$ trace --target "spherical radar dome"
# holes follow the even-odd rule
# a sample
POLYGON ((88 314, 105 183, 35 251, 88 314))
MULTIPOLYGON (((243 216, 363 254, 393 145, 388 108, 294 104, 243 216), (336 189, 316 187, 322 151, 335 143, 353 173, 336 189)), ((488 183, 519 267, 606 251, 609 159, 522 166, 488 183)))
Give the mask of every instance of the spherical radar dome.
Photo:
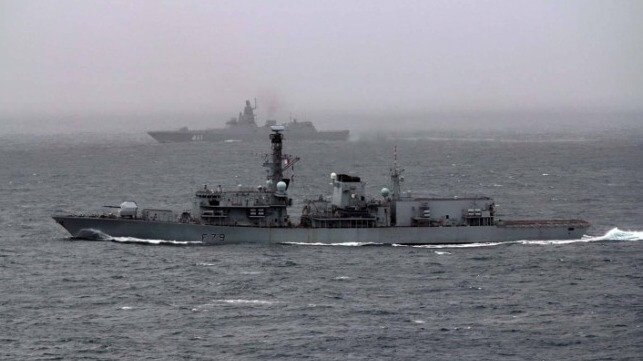
POLYGON ((278 192, 282 193, 286 191, 287 185, 285 182, 281 181, 279 181, 276 186, 278 192))

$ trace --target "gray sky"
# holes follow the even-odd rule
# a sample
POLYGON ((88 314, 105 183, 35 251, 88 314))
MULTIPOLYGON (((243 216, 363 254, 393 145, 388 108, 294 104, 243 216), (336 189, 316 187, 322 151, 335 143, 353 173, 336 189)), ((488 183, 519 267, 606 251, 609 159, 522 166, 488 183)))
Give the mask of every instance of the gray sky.
POLYGON ((641 110, 643 102, 643 1, 559 1, 357 1, 116 1, 58 0, 54 1, 0 0, 0 121, 18 117, 137 113, 238 113, 245 99, 256 97, 265 117, 287 117, 288 113, 309 114, 367 109, 371 111, 454 111, 548 109, 616 109, 641 110))

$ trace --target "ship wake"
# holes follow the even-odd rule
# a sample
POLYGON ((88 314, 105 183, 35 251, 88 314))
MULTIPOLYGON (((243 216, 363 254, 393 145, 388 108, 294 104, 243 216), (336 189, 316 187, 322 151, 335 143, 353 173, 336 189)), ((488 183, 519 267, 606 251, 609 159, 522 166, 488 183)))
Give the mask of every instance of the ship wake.
POLYGON ((516 241, 521 244, 546 245, 560 245, 576 243, 584 243, 604 241, 639 241, 643 240, 643 232, 639 231, 624 231, 617 228, 613 228, 601 236, 584 236, 580 239, 564 240, 530 240, 516 241))
POLYGON ((111 237, 109 240, 118 243, 132 244, 155 245, 159 245, 180 246, 199 245, 203 245, 204 243, 200 241, 181 241, 171 240, 149 239, 143 239, 132 237, 111 237))
POLYGON ((97 241, 107 241, 111 240, 111 236, 99 230, 93 229, 82 229, 77 233, 75 237, 72 237, 72 239, 86 240, 97 241))
POLYGON ((371 242, 342 242, 336 243, 308 242, 281 242, 281 244, 288 245, 311 246, 330 246, 351 247, 374 246, 390 246, 390 244, 371 242))
POLYGON ((561 245, 577 243, 584 243, 606 241, 639 241, 643 240, 643 232, 639 231, 624 231, 617 228, 613 228, 601 236, 583 236, 583 238, 567 240, 523 240, 504 242, 483 242, 455 244, 434 244, 410 245, 368 242, 321 243, 317 242, 313 243, 301 242, 287 242, 281 243, 286 245, 309 246, 331 246, 350 247, 373 246, 382 246, 405 247, 435 249, 439 249, 446 248, 450 249, 459 248, 470 248, 491 247, 510 244, 535 245, 561 245))
POLYGON ((73 239, 97 241, 110 241, 118 243, 151 245, 169 245, 176 246, 199 245, 204 243, 200 241, 180 241, 172 240, 150 239, 144 239, 133 237, 114 237, 99 230, 93 229, 82 229, 73 239))

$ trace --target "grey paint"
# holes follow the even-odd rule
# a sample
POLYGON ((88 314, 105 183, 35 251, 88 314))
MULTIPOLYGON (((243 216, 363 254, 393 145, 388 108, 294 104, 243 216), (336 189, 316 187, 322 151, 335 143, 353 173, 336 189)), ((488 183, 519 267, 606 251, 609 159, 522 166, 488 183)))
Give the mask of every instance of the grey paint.
MULTIPOLYGON (((108 235, 169 240, 229 243, 252 242, 268 243, 283 242, 319 242, 323 243, 358 242, 427 244, 436 243, 461 243, 487 241, 507 241, 527 239, 559 239, 581 237, 589 226, 587 222, 579 220, 520 221, 508 222, 494 219, 494 201, 487 197, 454 199, 440 198, 412 198, 395 193, 381 200, 367 199, 365 192, 365 185, 358 176, 332 173, 333 194, 331 203, 323 199, 307 200, 298 225, 293 225, 287 211, 292 202, 287 193, 287 179, 284 172, 296 159, 283 153, 283 127, 275 126, 269 137, 272 152, 267 156, 263 165, 268 169, 265 187, 227 191, 205 187, 196 192, 192 213, 184 212, 176 219, 171 219, 173 213, 168 210, 142 210, 142 219, 135 214, 124 217, 110 216, 54 216, 55 220, 75 237, 82 237, 86 231, 102 232, 108 235)), ((393 189, 399 192, 402 171, 395 161, 390 173, 393 189)), ((124 202, 121 206, 129 209, 132 202, 124 202)))
POLYGON ((148 239, 201 242, 209 244, 301 242, 308 243, 323 243, 327 244, 352 242, 394 244, 451 244, 485 242, 502 242, 522 240, 549 240, 580 239, 585 233, 589 225, 572 221, 568 224, 549 227, 532 227, 518 228, 497 226, 479 227, 391 227, 369 228, 288 228, 246 227, 225 227, 164 222, 84 217, 56 216, 55 220, 69 231, 72 236, 83 235, 82 230, 99 231, 114 237, 132 237, 148 239))

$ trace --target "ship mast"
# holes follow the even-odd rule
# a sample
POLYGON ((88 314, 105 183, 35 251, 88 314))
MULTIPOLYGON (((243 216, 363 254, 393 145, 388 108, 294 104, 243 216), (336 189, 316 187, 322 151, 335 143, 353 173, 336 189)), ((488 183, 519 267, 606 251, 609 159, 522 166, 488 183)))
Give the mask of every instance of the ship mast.
POLYGON ((267 154, 263 166, 267 168, 267 190, 273 192, 277 191, 277 184, 281 181, 285 182, 287 187, 292 178, 284 179, 284 171, 288 169, 294 169, 294 164, 298 162, 301 158, 282 153, 283 145, 283 136, 282 132, 286 129, 281 125, 276 126, 271 126, 272 133, 270 135, 272 154, 267 154))
POLYGON ((273 132, 270 135, 272 153, 271 158, 271 162, 266 162, 264 166, 268 167, 268 172, 269 188, 272 192, 276 190, 276 184, 283 179, 283 173, 282 162, 283 156, 282 152, 283 142, 283 134, 280 132, 283 131, 283 127, 278 127, 276 126, 271 128, 273 132))
POLYGON ((400 184, 403 180, 402 174, 404 171, 404 169, 398 169, 397 152, 397 147, 395 144, 394 149, 394 159, 393 166, 390 170, 390 176, 392 184, 393 198, 395 200, 399 200, 401 193, 401 188, 400 184))

